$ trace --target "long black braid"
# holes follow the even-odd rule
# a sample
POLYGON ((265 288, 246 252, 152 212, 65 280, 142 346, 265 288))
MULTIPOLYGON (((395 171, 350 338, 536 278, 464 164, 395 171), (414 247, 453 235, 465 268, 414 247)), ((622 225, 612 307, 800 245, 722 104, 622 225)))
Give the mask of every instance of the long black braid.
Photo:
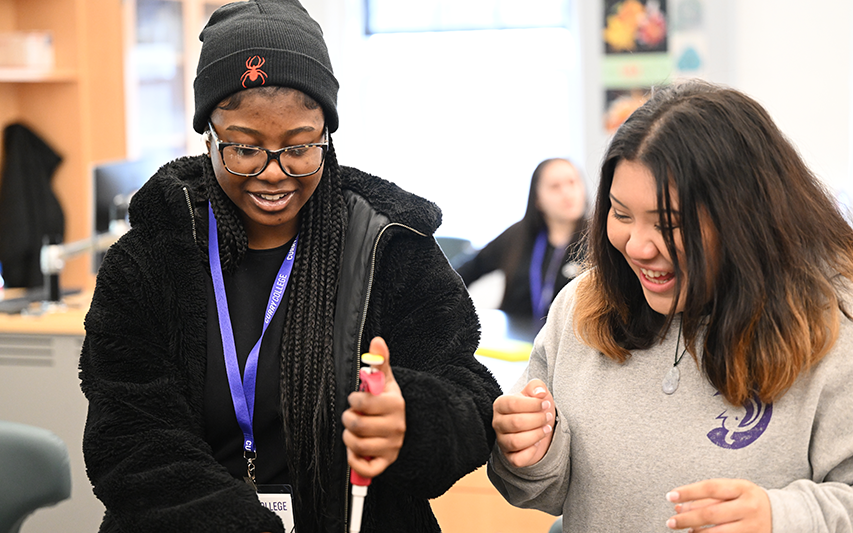
MULTIPOLYGON (((336 291, 348 219, 341 187, 341 171, 330 139, 322 178, 316 190, 301 211, 299 242, 291 279, 285 329, 282 339, 281 400, 289 472, 296 488, 294 493, 298 531, 320 531, 321 512, 328 497, 324 488, 334 473, 330 470, 338 431, 335 414, 335 375, 332 348, 336 291)), ((217 220, 222 268, 230 272, 240 263, 248 247, 248 238, 235 206, 217 183, 211 165, 205 165, 205 188, 217 220)))
MULTIPOLYGON (((282 379, 282 402, 289 469, 300 488, 312 487, 313 516, 317 521, 327 496, 324 489, 333 473, 331 469, 333 452, 338 434, 335 413, 335 381, 334 360, 332 356, 335 301, 348 218, 341 186, 341 172, 331 140, 324 175, 312 198, 303 208, 300 231, 299 253, 295 264, 283 344, 282 379)), ((299 531, 319 531, 318 524, 304 524, 299 531)), ((307 518, 307 505, 303 504, 301 516, 307 518)), ((307 491, 300 490, 301 495, 309 495, 307 491)))
MULTIPOLYGON (((204 167, 204 192, 210 203, 216 219, 222 272, 233 273, 242 260, 248 248, 248 237, 238 213, 237 207, 225 193, 218 183, 213 168, 208 158, 207 163, 204 167)), ((207 210, 204 208, 202 215, 205 221, 203 227, 207 227, 207 210)), ((204 253, 207 254, 206 238, 205 243, 204 253)))

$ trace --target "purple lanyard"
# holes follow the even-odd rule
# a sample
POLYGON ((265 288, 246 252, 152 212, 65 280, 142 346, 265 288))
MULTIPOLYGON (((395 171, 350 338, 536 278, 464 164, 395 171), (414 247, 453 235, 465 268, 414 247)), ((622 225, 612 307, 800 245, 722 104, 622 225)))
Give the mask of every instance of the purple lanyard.
POLYGON ((244 451, 255 452, 255 441, 253 435, 253 420, 258 357, 263 336, 285 292, 293 265, 298 241, 298 234, 279 270, 268 301, 263 327, 260 337, 250 352, 244 370, 244 377, 241 382, 239 367, 221 267, 216 220, 212 208, 209 203, 209 257, 227 374, 233 404, 238 423, 244 435, 244 451))
POLYGON ((563 258, 559 250, 555 248, 545 274, 545 280, 542 279, 542 269, 547 243, 547 230, 543 229, 537 236, 532 253, 529 271, 529 280, 531 295, 531 300, 534 318, 540 318, 546 315, 552 299, 558 270, 563 258))

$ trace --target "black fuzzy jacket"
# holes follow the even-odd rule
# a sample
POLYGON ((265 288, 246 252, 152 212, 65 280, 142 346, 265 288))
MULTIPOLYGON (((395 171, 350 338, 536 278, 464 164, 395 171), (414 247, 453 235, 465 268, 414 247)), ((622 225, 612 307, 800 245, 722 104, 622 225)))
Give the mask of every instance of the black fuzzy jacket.
MULTIPOLYGON (((255 493, 217 462, 204 438, 202 406, 206 359, 206 255, 195 238, 207 231, 205 218, 190 214, 207 203, 198 192, 205 156, 183 158, 163 167, 134 197, 130 210, 132 228, 104 257, 86 324, 86 335, 80 361, 81 386, 90 404, 83 445, 88 472, 96 494, 107 508, 101 532, 282 532, 281 521, 258 503, 255 493)), ((441 222, 438 207, 381 179, 344 166, 343 184, 350 215, 336 309, 334 344, 338 418, 347 405, 346 395, 354 389, 359 357, 370 338, 380 334, 388 343, 393 371, 405 399, 407 427, 403 446, 396 462, 372 482, 365 506, 363 532, 427 532, 440 530, 427 501, 444 493, 455 481, 485 463, 495 439, 491 424, 492 402, 501 392, 491 373, 472 356, 479 340, 479 322, 463 284, 431 236, 441 222)), ((338 484, 329 488, 332 503, 325 531, 347 532, 348 486, 345 450, 339 438, 336 466, 340 472, 338 484)))

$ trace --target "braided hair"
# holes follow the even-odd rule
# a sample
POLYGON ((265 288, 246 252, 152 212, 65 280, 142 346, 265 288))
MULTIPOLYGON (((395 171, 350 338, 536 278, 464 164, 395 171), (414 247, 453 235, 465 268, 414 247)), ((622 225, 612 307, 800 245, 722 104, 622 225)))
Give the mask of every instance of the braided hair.
MULTIPOLYGON (((333 452, 339 433, 335 418, 335 378, 333 352, 333 335, 336 292, 348 219, 341 184, 341 170, 330 138, 322 177, 316 190, 301 211, 299 242, 291 278, 287 310, 288 314, 281 345, 281 403, 289 473, 297 489, 294 493, 298 531, 318 531, 327 495, 324 489, 334 474, 331 470, 333 452)), ((211 164, 206 164, 204 172, 204 191, 210 202, 217 221, 222 269, 232 273, 244 256, 248 247, 248 238, 236 207, 218 184, 211 164)))

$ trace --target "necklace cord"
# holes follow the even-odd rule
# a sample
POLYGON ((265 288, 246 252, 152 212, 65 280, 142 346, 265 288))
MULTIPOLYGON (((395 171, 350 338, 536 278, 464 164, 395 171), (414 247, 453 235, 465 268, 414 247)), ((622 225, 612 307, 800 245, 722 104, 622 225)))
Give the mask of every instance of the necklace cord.
POLYGON ((680 342, 682 334, 682 322, 679 323, 679 328, 677 342, 675 352, 675 357, 673 367, 677 367, 677 366, 683 358, 687 350, 687 345, 684 349, 679 357, 678 350, 680 346, 680 342))

